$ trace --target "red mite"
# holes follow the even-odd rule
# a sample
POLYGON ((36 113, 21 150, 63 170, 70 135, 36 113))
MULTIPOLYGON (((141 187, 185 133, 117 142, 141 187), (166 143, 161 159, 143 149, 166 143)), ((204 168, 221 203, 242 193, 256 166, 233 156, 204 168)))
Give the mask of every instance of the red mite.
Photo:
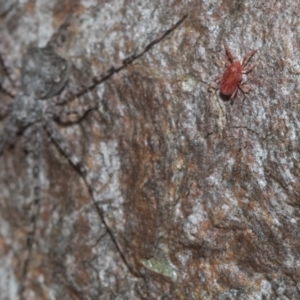
POLYGON ((246 66, 252 57, 257 51, 256 49, 252 51, 244 57, 242 61, 235 61, 229 48, 225 44, 225 49, 228 59, 227 66, 222 76, 218 78, 216 84, 219 88, 221 94, 233 100, 237 93, 239 88, 243 93, 247 93, 252 89, 243 83, 242 82, 242 74, 246 74, 252 71, 256 64, 246 67, 246 66))

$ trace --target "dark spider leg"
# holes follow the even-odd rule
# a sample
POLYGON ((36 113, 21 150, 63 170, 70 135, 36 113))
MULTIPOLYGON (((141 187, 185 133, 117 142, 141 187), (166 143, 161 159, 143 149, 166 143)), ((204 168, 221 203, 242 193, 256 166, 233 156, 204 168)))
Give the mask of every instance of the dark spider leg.
POLYGON ((16 94, 15 90, 10 88, 4 87, 2 87, 4 86, 0 84, 0 90, 5 94, 12 98, 15 98, 16 94))
POLYGON ((97 104, 90 103, 82 106, 80 106, 80 111, 79 109, 73 110, 70 109, 65 106, 60 106, 52 107, 51 111, 49 112, 52 114, 52 118, 59 123, 67 125, 68 124, 77 123, 86 116, 87 113, 98 108, 97 104))
POLYGON ((0 131, 0 154, 1 156, 4 151, 7 141, 6 136, 7 138, 7 131, 5 127, 4 129, 1 133, 0 131))
POLYGON ((103 209, 100 206, 95 199, 93 190, 92 183, 87 176, 88 171, 81 161, 75 156, 69 146, 59 133, 54 123, 50 118, 50 115, 43 119, 43 123, 46 130, 54 143, 57 147, 69 161, 71 164, 79 173, 84 180, 99 216, 101 221, 103 224, 118 252, 121 258, 127 267, 130 272, 137 277, 141 276, 135 271, 126 258, 115 236, 113 231, 107 222, 105 218, 103 209))
POLYGON ((88 105, 88 104, 81 107, 80 111, 78 110, 66 110, 64 107, 64 110, 59 113, 58 112, 54 113, 53 117, 58 123, 66 125, 68 124, 77 123, 84 118, 87 114, 89 112, 92 110, 98 109, 96 108, 99 106, 93 105, 88 105))
POLYGON ((23 294, 25 290, 26 280, 28 271, 28 267, 32 256, 32 250, 36 235, 37 223, 39 217, 41 205, 41 184, 39 176, 40 174, 41 150, 42 146, 41 128, 41 124, 39 123, 35 126, 30 128, 35 132, 31 132, 31 136, 35 136, 33 143, 34 147, 31 151, 33 160, 33 189, 34 187, 33 196, 33 203, 30 204, 30 217, 31 227, 28 232, 26 244, 27 248, 27 255, 25 259, 22 274, 23 277, 20 291, 21 299, 26 299, 23 294))
POLYGON ((72 14, 68 14, 70 15, 67 15, 61 24, 55 31, 52 35, 46 46, 60 47, 65 41, 67 38, 66 36, 68 32, 68 27, 70 26, 72 14))
POLYGON ((111 67, 100 75, 93 78, 93 84, 89 85, 74 93, 66 93, 64 98, 57 97, 56 101, 57 104, 62 104, 72 100, 73 98, 78 97, 84 94, 88 91, 94 89, 98 85, 109 79, 111 77, 122 70, 149 51, 153 46, 157 44, 178 27, 185 19, 188 15, 184 15, 181 19, 157 38, 144 47, 142 50, 137 53, 131 55, 123 60, 119 65, 111 67))
POLYGON ((0 133, 0 156, 4 151, 7 145, 13 145, 19 129, 15 121, 11 118, 0 133))
POLYGON ((6 62, 8 61, 5 54, 0 50, 0 62, 4 70, 4 71, 13 87, 11 88, 5 87, 2 85, 0 85, 0 89, 5 93, 11 97, 14 98, 16 95, 17 94, 15 90, 18 86, 18 81, 17 77, 14 73, 12 67, 6 62))
POLYGON ((12 105, 10 104, 6 105, 5 103, 5 105, 1 105, 0 108, 0 119, 4 118, 5 117, 10 113, 12 109, 12 105))

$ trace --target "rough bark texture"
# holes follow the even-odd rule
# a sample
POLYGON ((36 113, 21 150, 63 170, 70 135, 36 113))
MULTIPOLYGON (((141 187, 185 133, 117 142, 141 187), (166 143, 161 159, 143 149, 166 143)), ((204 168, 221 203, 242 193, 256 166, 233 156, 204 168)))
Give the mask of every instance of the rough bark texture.
MULTIPOLYGON (((60 126, 60 132, 88 168, 88 177, 94 184, 91 196, 83 179, 60 152, 44 131, 39 176, 42 197, 36 221, 29 213, 33 200, 33 156, 23 149, 28 137, 25 133, 18 137, 14 146, 0 157, 0 299, 300 299, 300 242, 299 238, 300 208, 299 158, 300 102, 300 64, 299 60, 300 40, 299 1, 197 0, 184 1, 122 0, 0 0, 0 47, 14 67, 15 74, 20 74, 22 56, 31 43, 43 47, 67 15, 71 16, 70 26, 56 51, 72 64, 69 86, 78 86, 144 46, 181 18, 186 12, 189 16, 181 26, 137 61, 85 96, 97 101, 99 109, 89 113, 75 125, 60 126), (224 42, 228 45, 236 57, 240 58, 253 49, 259 49, 252 61, 259 64, 248 77, 248 83, 253 89, 245 99, 240 91, 232 106, 216 92, 208 92, 209 85, 224 71, 224 42), (23 272, 28 250, 27 241, 33 222, 37 226, 25 277, 23 272), (104 212, 104 217, 111 231, 107 230, 99 214, 99 206, 104 212)), ((10 102, 11 98, 1 93, 1 104, 10 102)), ((0 81, 5 83, 4 71, 0 70, 0 81)), ((5 125, 5 119, 0 122, 0 129, 5 125)))

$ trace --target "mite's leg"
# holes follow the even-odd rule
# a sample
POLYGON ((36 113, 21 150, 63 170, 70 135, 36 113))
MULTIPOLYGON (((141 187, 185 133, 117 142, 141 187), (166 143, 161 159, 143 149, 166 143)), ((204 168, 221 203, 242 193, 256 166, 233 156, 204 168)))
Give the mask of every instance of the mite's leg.
POLYGON ((242 72, 244 74, 250 73, 257 65, 258 64, 254 64, 248 67, 243 69, 242 72))
POLYGON ((216 90, 218 89, 221 81, 222 76, 217 76, 215 79, 215 80, 212 84, 208 86, 208 90, 209 92, 213 90, 213 89, 216 90))
POLYGON ((231 94, 230 101, 231 105, 232 105, 237 94, 238 88, 236 88, 236 89, 232 95, 231 94))
POLYGON ((257 51, 258 50, 254 50, 252 51, 244 57, 243 61, 242 62, 242 67, 246 66, 252 57, 257 51))
POLYGON ((234 61, 233 55, 232 55, 231 51, 227 45, 224 45, 225 51, 229 61, 231 62, 229 63, 233 63, 234 61))
POLYGON ((238 86, 241 91, 245 94, 249 93, 251 91, 251 87, 247 85, 243 84, 239 84, 238 86))

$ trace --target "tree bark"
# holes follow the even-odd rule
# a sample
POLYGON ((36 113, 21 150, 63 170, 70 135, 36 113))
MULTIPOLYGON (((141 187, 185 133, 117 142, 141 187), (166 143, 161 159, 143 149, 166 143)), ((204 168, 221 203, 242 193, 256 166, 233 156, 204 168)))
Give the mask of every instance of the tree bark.
MULTIPOLYGON (((96 103, 97 108, 89 111, 77 122, 63 124, 56 122, 59 132, 86 169, 88 174, 83 174, 70 163, 44 129, 39 128, 42 142, 39 153, 35 156, 30 146, 38 133, 31 127, 18 135, 0 157, 0 299, 300 299, 299 187, 299 73, 299 42, 300 30, 298 14, 300 7, 299 1, 224 1, 192 0, 188 1, 54 0, 0 0, 0 48, 16 76, 20 80, 22 57, 31 44, 42 48, 55 36, 55 51, 69 62, 70 72, 66 90, 75 91, 77 87, 89 85, 93 78, 111 67, 120 65, 123 59, 142 50, 148 44, 160 36, 186 14, 187 18, 172 32, 124 69, 66 105, 71 110, 81 109, 86 103, 96 103), (246 96, 239 90, 232 104, 217 91, 211 90, 215 78, 224 72, 226 59, 224 43, 231 49, 235 59, 241 59, 253 49, 259 50, 250 62, 258 64, 244 79, 252 89, 246 96), (41 198, 34 201, 37 188, 41 198), (33 171, 38 164, 38 177, 33 171), (68 19, 68 26, 60 27, 68 19)), ((5 107, 14 101, 3 89, 11 85, 2 63, 0 67, 0 105, 5 107)), ((0 132, 4 130, 9 116, 0 119, 0 132)))

